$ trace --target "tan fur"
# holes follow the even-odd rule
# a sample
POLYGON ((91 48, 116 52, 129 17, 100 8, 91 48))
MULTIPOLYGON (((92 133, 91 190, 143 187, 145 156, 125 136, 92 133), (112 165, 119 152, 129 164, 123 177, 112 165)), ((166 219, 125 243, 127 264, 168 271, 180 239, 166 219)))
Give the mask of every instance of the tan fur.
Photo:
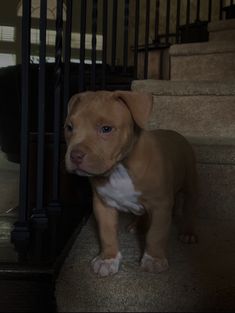
MULTIPOLYGON (((116 165, 121 162, 127 170, 136 190, 142 192, 138 200, 144 207, 148 217, 149 225, 146 237, 145 252, 141 262, 142 268, 147 271, 160 272, 168 267, 166 256, 166 246, 175 198, 178 192, 183 192, 185 196, 184 207, 185 218, 181 231, 181 240, 191 243, 196 240, 193 234, 193 219, 195 210, 197 187, 197 178, 194 154, 191 147, 184 137, 175 132, 164 130, 148 131, 144 129, 152 109, 152 98, 150 94, 124 91, 109 92, 105 91, 82 93, 74 96, 70 99, 68 114, 65 125, 65 136, 67 144, 66 165, 68 171, 83 175, 89 175, 93 189, 93 201, 94 211, 98 224, 101 247, 100 260, 114 260, 119 254, 118 263, 120 258, 117 235, 118 225, 118 213, 116 209, 109 207, 97 191, 100 185, 104 187, 116 165), (102 126, 112 126, 114 130, 107 134, 102 134, 102 126)), ((97 269, 97 264, 95 272, 103 276, 112 274, 118 270, 114 271, 109 262, 104 263, 97 269)))

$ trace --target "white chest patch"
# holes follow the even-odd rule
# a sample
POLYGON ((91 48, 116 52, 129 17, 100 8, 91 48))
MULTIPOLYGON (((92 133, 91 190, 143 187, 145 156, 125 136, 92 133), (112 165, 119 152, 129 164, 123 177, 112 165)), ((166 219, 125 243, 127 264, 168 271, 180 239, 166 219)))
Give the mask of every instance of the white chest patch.
POLYGON ((119 164, 112 173, 109 178, 109 180, 106 184, 96 189, 99 194, 108 205, 122 211, 126 212, 130 212, 136 215, 142 215, 144 212, 144 207, 139 203, 138 198, 141 194, 141 192, 136 191, 133 184, 131 179, 125 167, 121 164, 119 164))

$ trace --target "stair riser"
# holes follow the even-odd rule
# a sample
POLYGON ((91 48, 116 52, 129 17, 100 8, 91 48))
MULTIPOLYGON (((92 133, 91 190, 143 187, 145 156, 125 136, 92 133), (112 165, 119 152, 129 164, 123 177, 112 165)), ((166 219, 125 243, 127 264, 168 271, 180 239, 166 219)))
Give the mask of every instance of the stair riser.
POLYGON ((159 96, 154 96, 154 105, 153 112, 148 125, 148 129, 152 129, 159 128, 176 130, 185 136, 194 137, 205 137, 203 138, 219 137, 234 138, 235 132, 235 96, 159 96))
POLYGON ((202 218, 221 219, 231 219, 235 220, 235 165, 202 164, 198 164, 199 184, 199 191, 197 215, 202 218))
POLYGON ((233 42, 235 42, 235 19, 225 19, 227 20, 214 21, 208 24, 209 37, 209 41, 231 41, 227 44, 231 44, 233 42))
POLYGON ((235 167, 235 143, 233 139, 231 142, 226 143, 222 141, 220 144, 218 141, 214 144, 212 139, 204 141, 199 138, 191 138, 187 137, 188 140, 192 145, 194 149, 197 160, 198 163, 205 164, 229 165, 233 164, 235 167), (202 141, 199 145, 198 141, 202 141))
POLYGON ((209 41, 227 41, 232 42, 230 41, 235 41, 235 29, 231 30, 226 30, 214 32, 209 33, 209 41))
POLYGON ((197 55, 191 55, 171 56, 171 80, 235 80, 235 52, 229 52, 227 53, 220 53, 197 55))

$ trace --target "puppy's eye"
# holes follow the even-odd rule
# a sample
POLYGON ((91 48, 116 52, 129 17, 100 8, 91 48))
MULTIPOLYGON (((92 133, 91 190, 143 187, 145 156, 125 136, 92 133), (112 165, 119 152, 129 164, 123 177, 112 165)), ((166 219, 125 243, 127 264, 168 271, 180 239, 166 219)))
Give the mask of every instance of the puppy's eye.
POLYGON ((101 133, 106 134, 112 132, 113 128, 112 126, 104 125, 106 126, 102 126, 100 130, 101 133))
POLYGON ((65 128, 65 130, 69 131, 67 132, 72 132, 73 130, 73 126, 70 124, 66 124, 64 128, 65 128))

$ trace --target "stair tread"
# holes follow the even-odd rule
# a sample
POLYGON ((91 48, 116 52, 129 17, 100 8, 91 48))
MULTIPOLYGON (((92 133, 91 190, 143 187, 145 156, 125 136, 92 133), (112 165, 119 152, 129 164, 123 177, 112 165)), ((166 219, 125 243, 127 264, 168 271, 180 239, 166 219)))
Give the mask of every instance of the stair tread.
POLYGON ((235 95, 235 81, 178 81, 156 80, 150 79, 148 80, 136 80, 132 82, 132 89, 140 90, 150 92, 154 95, 163 96, 183 96, 204 95, 210 95, 231 96, 235 95))
POLYGON ((234 265, 235 258, 233 245, 234 227, 234 221, 221 221, 197 219, 197 229, 199 236, 199 244, 190 247, 182 244, 177 240, 177 228, 173 224, 171 231, 168 256, 170 264, 170 268, 167 272, 159 274, 153 274, 140 271, 139 266, 140 252, 138 236, 126 232, 125 227, 133 220, 127 216, 120 215, 120 231, 119 235, 123 258, 123 263, 118 274, 106 279, 98 279, 96 275, 92 274, 90 268, 90 260, 96 256, 99 250, 96 229, 90 220, 75 243, 61 271, 57 281, 56 292, 58 307, 58 312, 78 311, 83 312, 93 311, 128 312, 155 312, 186 311, 190 312, 209 311, 231 311, 234 307, 234 265))
POLYGON ((187 137, 191 143, 192 142, 194 145, 209 146, 218 146, 222 148, 225 147, 231 147, 235 148, 235 135, 234 138, 218 137, 206 137, 194 136, 196 137, 191 136, 187 136, 187 137))

